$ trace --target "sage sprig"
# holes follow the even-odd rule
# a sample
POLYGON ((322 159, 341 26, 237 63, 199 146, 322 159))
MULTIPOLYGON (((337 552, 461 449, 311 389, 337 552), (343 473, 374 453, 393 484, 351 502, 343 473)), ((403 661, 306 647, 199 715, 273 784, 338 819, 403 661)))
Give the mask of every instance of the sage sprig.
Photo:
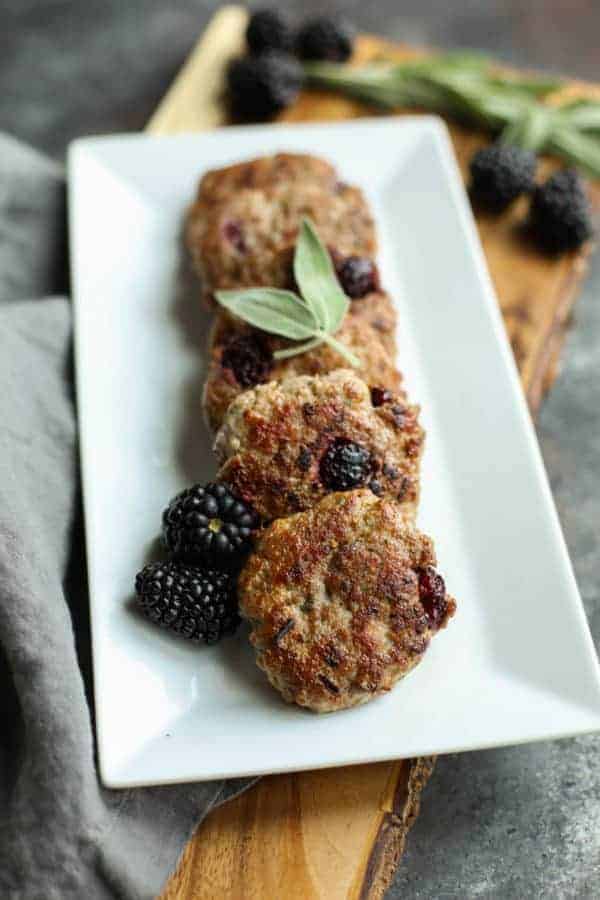
POLYGON ((309 62, 304 65, 309 84, 345 93, 365 102, 386 108, 413 107, 439 113, 500 135, 502 140, 539 152, 551 153, 584 170, 593 177, 600 177, 600 103, 590 100, 569 101, 559 105, 542 102, 552 93, 562 88, 561 81, 503 73, 486 58, 478 54, 452 53, 435 55, 403 63, 376 62, 360 67, 331 63, 309 62))
POLYGON ((314 226, 308 219, 303 219, 294 253, 294 275, 300 293, 268 287, 257 287, 240 290, 216 291, 215 296, 218 303, 237 317, 266 332, 298 343, 274 352, 275 359, 284 359, 308 351, 323 343, 330 344, 351 366, 360 367, 360 361, 346 346, 334 337, 348 310, 350 301, 344 293, 337 279, 330 255, 320 239, 314 226))

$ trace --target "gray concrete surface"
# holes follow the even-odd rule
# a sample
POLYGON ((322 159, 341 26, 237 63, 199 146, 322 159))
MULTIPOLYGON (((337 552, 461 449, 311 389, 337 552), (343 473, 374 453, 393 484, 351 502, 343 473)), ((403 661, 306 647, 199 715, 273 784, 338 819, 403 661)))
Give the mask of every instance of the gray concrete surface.
MULTIPOLYGON (((481 898, 516 900, 520 898, 594 898, 600 896, 600 738, 584 738, 442 758, 424 797, 422 813, 409 839, 408 850, 389 893, 390 900, 481 898)), ((85 133, 141 129, 217 3, 161 0, 0 0, 0 127, 62 158, 68 140, 85 133)), ((302 10, 343 12, 360 26, 406 40, 486 49, 507 60, 600 80, 600 6, 596 0, 419 0, 327 3, 304 0, 302 10)), ((581 297, 567 347, 563 371, 540 416, 538 433, 596 644, 600 641, 600 373, 600 260, 597 256, 581 297)))

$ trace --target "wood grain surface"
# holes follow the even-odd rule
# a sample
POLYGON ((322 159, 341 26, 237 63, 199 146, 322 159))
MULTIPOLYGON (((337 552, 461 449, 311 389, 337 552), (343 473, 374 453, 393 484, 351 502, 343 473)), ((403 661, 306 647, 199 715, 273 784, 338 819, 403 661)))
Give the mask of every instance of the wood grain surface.
MULTIPOLYGON (((355 900, 382 898, 401 856, 408 831, 418 815, 420 795, 434 767, 433 757, 264 778, 253 788, 210 814, 194 833, 160 900, 355 900)), ((477 214, 479 232, 530 408, 534 414, 558 373, 560 354, 578 287, 585 272, 588 249, 553 260, 540 255, 526 240, 521 227, 526 201, 520 201, 500 218, 477 214)), ((220 9, 147 126, 150 133, 161 134, 203 130, 227 123, 222 101, 223 72, 230 58, 242 49, 247 12, 239 6, 220 9)), ((337 120, 375 114, 372 108, 328 93, 307 92, 280 118, 284 121, 337 120)), ((360 36, 355 57, 358 62, 382 55, 399 59, 422 54, 428 50, 390 44, 375 36, 360 36)), ((463 174, 474 149, 487 141, 485 136, 448 123, 463 174)), ((571 82, 562 94, 600 97, 600 87, 571 82)), ((594 208, 600 208, 600 193, 596 184, 591 192, 594 208)), ((556 164, 548 159, 541 168, 543 174, 556 164)))

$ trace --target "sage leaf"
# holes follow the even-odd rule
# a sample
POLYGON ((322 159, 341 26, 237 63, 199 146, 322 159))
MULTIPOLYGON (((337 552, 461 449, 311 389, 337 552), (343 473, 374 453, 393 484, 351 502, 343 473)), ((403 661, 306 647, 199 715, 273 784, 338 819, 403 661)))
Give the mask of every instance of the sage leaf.
POLYGON ((244 290, 215 291, 215 296, 219 304, 238 317, 252 325, 269 333, 279 335, 294 340, 306 340, 314 337, 319 325, 309 307, 294 292, 270 288, 257 287, 244 290))
POLYGON ((265 287, 214 292, 217 302, 237 317, 266 332, 287 338, 298 343, 276 350, 274 354, 275 359, 285 359, 308 351, 326 342, 351 365, 360 368, 362 363, 345 345, 333 336, 341 324, 349 306, 349 300, 344 293, 337 279, 330 255, 320 239, 313 224, 306 218, 302 224, 296 246, 294 262, 294 273, 301 293, 265 287))
POLYGON ((349 301, 338 282, 329 253, 321 241, 314 226, 310 220, 305 218, 302 223, 297 242, 294 259, 294 275, 303 298, 312 310, 321 329, 333 334, 339 327, 349 307, 349 301))
POLYGON ((301 344, 296 344, 289 347, 276 350, 273 354, 274 358, 278 360, 286 359, 302 353, 307 352, 315 348, 324 342, 322 337, 320 336, 301 344))
POLYGON ((555 79, 524 77, 503 71, 489 60, 467 54, 435 54, 421 59, 400 63, 380 61, 361 67, 335 63, 311 62, 304 63, 304 70, 310 85, 343 93, 385 108, 414 107, 427 110, 477 126, 487 128, 494 136, 503 132, 503 139, 542 152, 548 152, 579 166, 592 176, 600 177, 600 102, 587 99, 554 104, 541 102, 564 85, 555 79))

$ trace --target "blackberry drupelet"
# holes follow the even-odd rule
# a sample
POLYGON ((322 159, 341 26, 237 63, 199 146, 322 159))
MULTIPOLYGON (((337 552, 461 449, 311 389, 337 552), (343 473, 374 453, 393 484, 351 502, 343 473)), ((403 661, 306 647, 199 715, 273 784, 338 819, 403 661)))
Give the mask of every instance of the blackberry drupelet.
POLYGON ((354 36, 354 31, 347 23, 338 21, 327 17, 322 17, 309 21, 300 28, 296 40, 296 51, 301 58, 309 60, 322 60, 344 62, 351 56, 353 50, 354 36))
POLYGON ((333 257, 334 265, 339 282, 345 294, 351 299, 359 299, 378 290, 380 282, 377 266, 371 259, 354 255, 346 257, 336 253, 333 257))
POLYGON ((292 57, 277 51, 269 51, 257 57, 241 57, 232 61, 227 72, 228 101, 231 113, 236 118, 244 120, 261 120, 270 118, 294 102, 298 95, 302 84, 302 68, 299 62, 292 57))
POLYGON ((225 484, 211 482, 204 486, 197 484, 185 490, 173 498, 163 514, 163 537, 166 547, 176 558, 193 563, 202 563, 224 569, 235 568, 241 564, 252 546, 253 532, 258 526, 258 518, 251 508, 237 499, 225 484))
POLYGON ((556 254, 577 249, 592 235, 588 201, 582 181, 574 169, 558 171, 535 190, 532 198, 529 222, 533 236, 540 247, 549 253, 556 254))
POLYGON ((271 9, 260 9, 251 15, 246 31, 246 40, 250 53, 257 55, 270 50, 288 51, 292 50, 292 34, 286 22, 279 13, 271 9))
POLYGON ((489 211, 499 213, 506 209, 519 195, 533 190, 536 165, 536 157, 532 152, 515 146, 497 142, 477 151, 472 158, 470 165, 471 183, 471 191, 474 200, 489 211))
POLYGON ((320 475, 322 483, 328 488, 335 491, 344 491, 353 489, 364 485, 371 473, 372 467, 372 461, 370 452, 359 444, 344 438, 337 438, 329 446, 322 457, 320 463, 320 475))
POLYGON ((431 624, 435 626, 441 622, 445 615, 447 608, 446 590, 444 580, 432 566, 427 566, 420 571, 419 576, 419 589, 420 601, 431 624))
POLYGON ((221 366, 232 371, 239 385, 245 388, 267 381, 273 365, 273 356, 262 336, 250 334, 237 336, 230 341, 224 349, 221 358, 221 366))
POLYGON ((227 634, 233 634, 241 621, 238 614, 234 579, 226 573, 188 565, 175 561, 149 564, 136 575, 135 589, 139 606, 146 617, 157 624, 193 641, 214 644, 227 634))

